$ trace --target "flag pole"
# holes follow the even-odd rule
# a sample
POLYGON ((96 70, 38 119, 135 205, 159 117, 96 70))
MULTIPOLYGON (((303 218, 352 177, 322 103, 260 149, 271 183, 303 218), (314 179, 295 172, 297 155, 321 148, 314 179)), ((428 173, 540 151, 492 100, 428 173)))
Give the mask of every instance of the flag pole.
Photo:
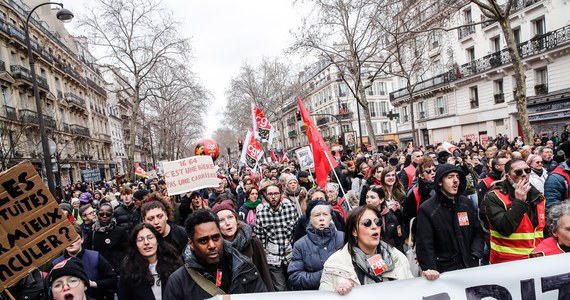
MULTIPOLYGON (((331 161, 326 152, 325 150, 324 153, 324 154, 329 164, 330 165, 333 172, 341 190, 343 194, 344 195, 346 196, 345 192, 343 188, 340 180, 336 171, 333 166, 331 161)), ((350 204, 349 201, 346 201, 348 205, 350 211, 352 208, 350 204)))

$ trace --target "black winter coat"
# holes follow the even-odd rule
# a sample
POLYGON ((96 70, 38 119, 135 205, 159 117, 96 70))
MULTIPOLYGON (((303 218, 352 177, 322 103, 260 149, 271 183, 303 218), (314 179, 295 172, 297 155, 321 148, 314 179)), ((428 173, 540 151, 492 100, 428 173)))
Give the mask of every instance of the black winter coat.
MULTIPOLYGON (((231 260, 231 283, 229 289, 225 292, 228 294, 258 293, 267 291, 265 284, 259 275, 259 273, 249 258, 246 257, 233 248, 229 242, 223 241, 223 255, 231 260)), ((191 278, 186 269, 186 266, 192 268, 201 273, 206 272, 205 268, 192 251, 186 258, 185 265, 174 272, 170 277, 163 295, 163 299, 173 300, 194 299, 207 299, 212 297, 191 278)))
POLYGON ((117 222, 117 226, 124 228, 128 235, 134 226, 141 222, 141 216, 139 211, 135 207, 133 202, 130 206, 126 206, 122 203, 114 210, 114 216, 117 222))
POLYGON ((455 200, 446 198, 441 192, 437 191, 435 195, 421 205, 417 219, 416 250, 418 261, 422 270, 432 269, 441 272, 449 271, 478 266, 483 253, 484 239, 484 234, 473 206, 468 198, 464 196, 458 196, 455 200), (460 215, 464 219, 462 226, 459 221, 460 215))
POLYGON ((113 268, 118 276, 120 274, 122 261, 126 253, 128 239, 128 235, 124 228, 116 226, 106 232, 97 232, 93 231, 90 235, 86 236, 85 244, 87 249, 98 251, 113 267, 113 268))

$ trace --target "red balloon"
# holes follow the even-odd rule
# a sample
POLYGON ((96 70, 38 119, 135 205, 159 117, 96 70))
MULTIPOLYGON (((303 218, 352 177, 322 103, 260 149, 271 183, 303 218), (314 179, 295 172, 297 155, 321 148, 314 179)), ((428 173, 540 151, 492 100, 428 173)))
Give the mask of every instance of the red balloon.
POLYGON ((203 139, 199 141, 198 141, 194 148, 194 154, 197 155, 207 155, 211 156, 214 161, 219 157, 220 151, 217 142, 211 139, 203 139))

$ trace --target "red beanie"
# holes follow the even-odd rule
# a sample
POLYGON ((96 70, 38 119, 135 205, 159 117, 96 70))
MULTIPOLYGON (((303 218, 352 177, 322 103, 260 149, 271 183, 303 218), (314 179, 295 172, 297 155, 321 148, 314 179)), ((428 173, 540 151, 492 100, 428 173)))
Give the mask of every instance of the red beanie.
POLYGON ((226 210, 230 210, 234 215, 236 214, 235 210, 235 206, 232 200, 224 200, 224 201, 217 203, 214 204, 212 208, 212 210, 216 215, 219 211, 226 210))

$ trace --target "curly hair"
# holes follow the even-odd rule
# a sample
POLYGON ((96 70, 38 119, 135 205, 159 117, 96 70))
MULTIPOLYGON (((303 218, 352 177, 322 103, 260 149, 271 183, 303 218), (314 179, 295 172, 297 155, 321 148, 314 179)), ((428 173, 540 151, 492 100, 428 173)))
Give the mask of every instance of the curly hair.
POLYGON ((145 196, 143 204, 148 202, 157 201, 158 201, 163 204, 166 209, 167 216, 169 221, 174 221, 174 210, 173 206, 171 202, 167 201, 161 193, 161 192, 156 191, 158 192, 152 192, 148 194, 145 196))
POLYGON ((158 260, 156 270, 161 278, 167 278, 183 264, 182 260, 176 249, 161 236, 158 232, 151 224, 139 223, 133 229, 129 237, 127 250, 122 265, 122 269, 121 276, 128 282, 135 286, 143 282, 154 283, 154 279, 149 269, 149 263, 147 259, 141 255, 137 246, 137 236, 139 232, 145 228, 151 231, 157 241, 157 256, 158 260))

